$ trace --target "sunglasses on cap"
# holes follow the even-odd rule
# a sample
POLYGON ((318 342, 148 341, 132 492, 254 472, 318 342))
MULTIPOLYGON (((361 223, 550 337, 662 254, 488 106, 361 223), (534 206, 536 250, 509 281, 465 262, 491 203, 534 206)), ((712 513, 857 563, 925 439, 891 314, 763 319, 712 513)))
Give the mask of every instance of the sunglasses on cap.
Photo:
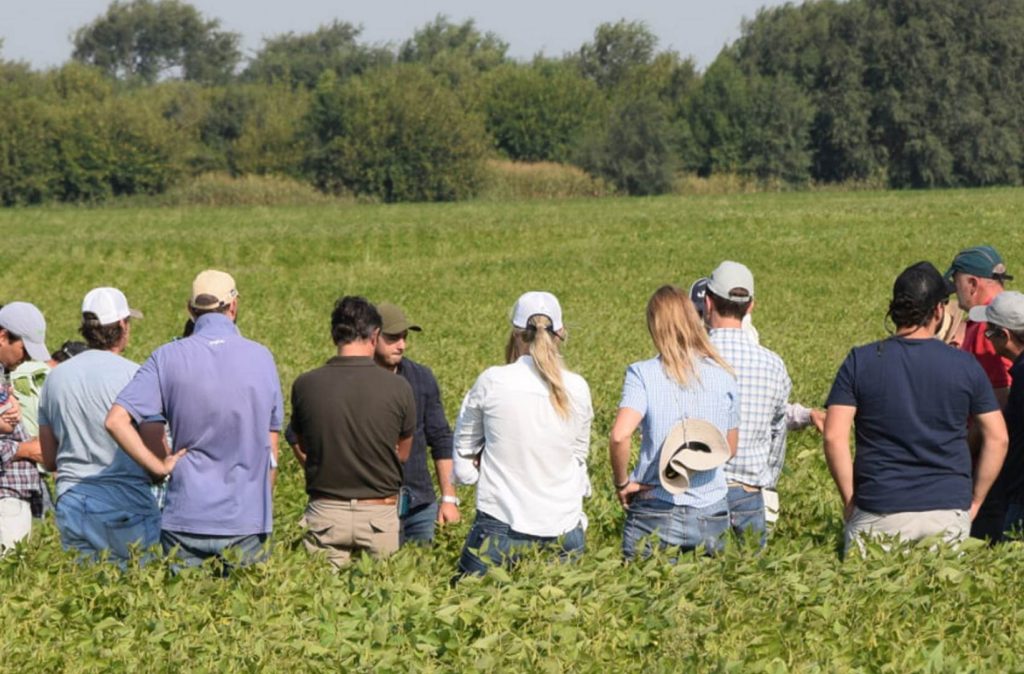
POLYGON ((984 332, 985 337, 991 341, 997 338, 1001 338, 1005 336, 1005 328, 990 325, 984 332))

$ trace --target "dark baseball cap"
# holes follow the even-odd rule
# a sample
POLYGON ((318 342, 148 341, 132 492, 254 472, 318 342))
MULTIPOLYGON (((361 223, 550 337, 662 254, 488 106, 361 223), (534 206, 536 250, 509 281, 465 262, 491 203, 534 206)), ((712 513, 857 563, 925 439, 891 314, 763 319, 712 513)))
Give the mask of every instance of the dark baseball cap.
POLYGON ((954 258, 945 275, 945 279, 952 280, 954 272, 960 272, 983 278, 987 278, 999 280, 1013 280, 1012 276, 1008 275, 1004 261, 998 252, 992 246, 982 245, 961 250, 954 258))
POLYGON ((419 332, 423 329, 418 325, 411 322, 401 308, 391 303, 378 303, 376 307, 382 319, 381 333, 391 335, 397 335, 410 330, 419 332))

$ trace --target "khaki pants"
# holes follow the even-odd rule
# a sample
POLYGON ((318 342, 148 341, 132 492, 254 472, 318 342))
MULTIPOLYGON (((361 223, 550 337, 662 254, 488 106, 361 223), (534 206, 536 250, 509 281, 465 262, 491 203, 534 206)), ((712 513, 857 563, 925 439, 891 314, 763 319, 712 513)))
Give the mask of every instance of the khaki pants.
POLYGON ((354 553, 366 552, 376 558, 385 558, 398 550, 400 522, 395 505, 362 505, 347 501, 324 499, 314 499, 309 502, 304 517, 307 530, 304 540, 305 547, 312 553, 325 552, 328 560, 338 568, 349 564, 354 553))
POLYGON ((6 497, 0 499, 0 556, 14 547, 16 543, 28 537, 31 531, 32 522, 30 502, 21 499, 6 497))
POLYGON ((905 541, 914 541, 939 534, 945 542, 954 545, 963 541, 968 537, 971 525, 968 510, 939 510, 882 514, 871 513, 855 507, 851 516, 845 527, 844 556, 854 541, 862 554, 864 550, 864 541, 865 537, 896 536, 905 541))

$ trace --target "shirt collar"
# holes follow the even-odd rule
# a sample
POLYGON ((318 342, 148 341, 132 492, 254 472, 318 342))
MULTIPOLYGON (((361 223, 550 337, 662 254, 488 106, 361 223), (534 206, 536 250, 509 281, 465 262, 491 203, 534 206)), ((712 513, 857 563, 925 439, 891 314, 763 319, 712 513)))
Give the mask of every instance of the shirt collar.
POLYGON ((753 342, 746 330, 741 327, 737 328, 727 327, 721 327, 719 328, 712 328, 709 332, 709 336, 713 336, 720 335, 724 337, 729 337, 742 340, 748 342, 753 342))
POLYGON ((345 356, 335 355, 327 361, 327 365, 334 366, 354 367, 370 365, 376 367, 378 367, 372 357, 368 356, 345 356))
POLYGON ((195 322, 195 326, 193 334, 201 334, 205 336, 214 336, 235 335, 240 334, 238 329, 234 322, 226 315, 221 313, 208 313, 200 316, 195 322))

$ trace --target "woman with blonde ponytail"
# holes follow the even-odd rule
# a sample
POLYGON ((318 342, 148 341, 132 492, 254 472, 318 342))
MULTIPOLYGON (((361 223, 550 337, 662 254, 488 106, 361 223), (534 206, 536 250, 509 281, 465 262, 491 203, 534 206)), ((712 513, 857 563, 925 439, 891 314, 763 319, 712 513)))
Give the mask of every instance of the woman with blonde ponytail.
MULTIPOLYGON (((703 546, 710 555, 718 551, 729 525, 727 485, 722 467, 688 470, 684 478, 673 472, 675 464, 662 461, 661 452, 680 452, 680 447, 661 447, 680 424, 695 421, 710 433, 707 445, 720 438, 723 454, 735 455, 738 438, 739 414, 739 387, 733 371, 714 348, 686 291, 667 284, 654 292, 647 305, 647 326, 658 356, 632 364, 627 368, 621 402, 610 436, 610 455, 614 484, 619 502, 627 511, 623 539, 623 556, 629 560, 638 554, 637 546, 646 536, 656 538, 660 547, 687 551, 703 546), (639 460, 632 472, 628 471, 632 438, 638 427, 641 431, 639 460), (667 489, 663 471, 677 480, 667 489)), ((650 543, 639 553, 646 556, 650 551, 650 543)))
POLYGON ((583 551, 586 521, 581 502, 590 489, 586 463, 590 441, 590 427, 593 414, 589 387, 582 377, 566 369, 559 349, 567 336, 558 299, 548 292, 527 292, 513 306, 512 329, 506 348, 506 365, 490 368, 480 375, 463 402, 454 433, 454 474, 457 484, 477 484, 477 514, 459 561, 459 574, 483 575, 490 565, 512 565, 525 548, 554 546, 562 559, 578 555, 583 551))

